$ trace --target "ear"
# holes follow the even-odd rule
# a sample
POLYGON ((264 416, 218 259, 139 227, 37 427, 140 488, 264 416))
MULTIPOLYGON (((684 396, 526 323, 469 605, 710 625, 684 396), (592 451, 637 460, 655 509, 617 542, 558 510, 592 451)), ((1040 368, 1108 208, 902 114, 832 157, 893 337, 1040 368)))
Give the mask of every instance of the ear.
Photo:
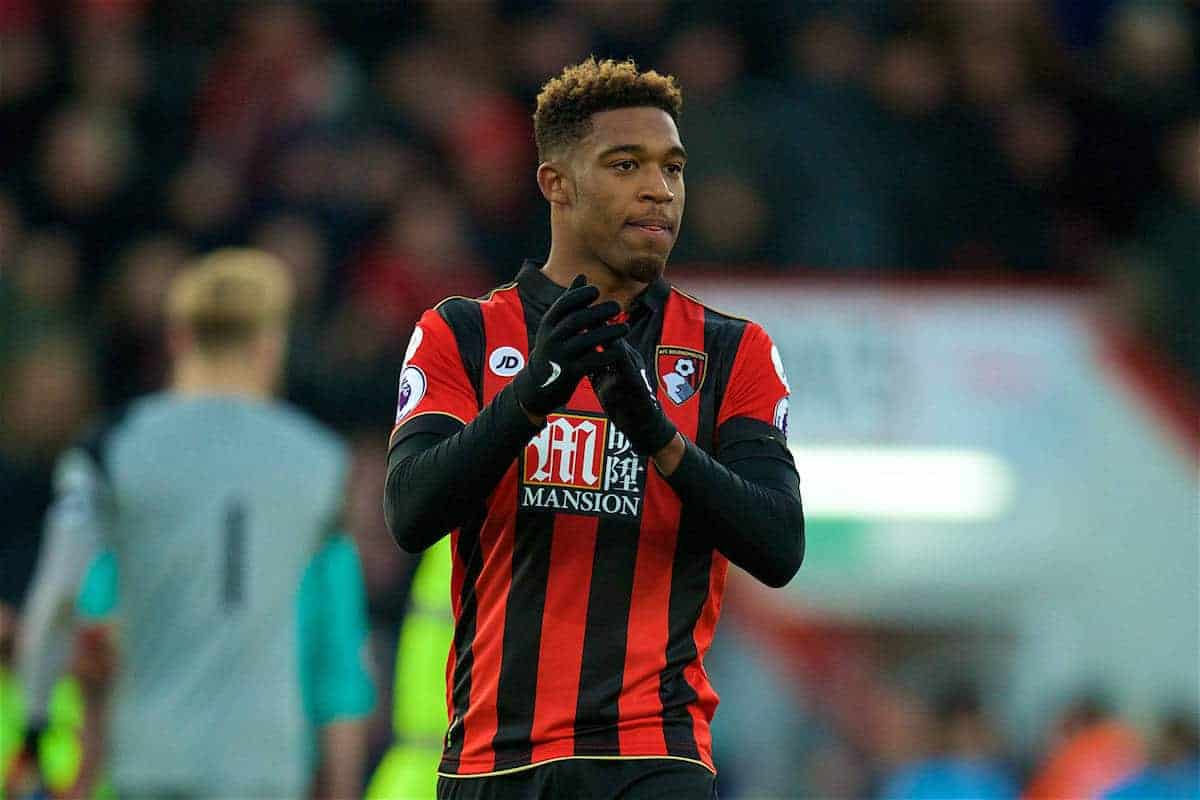
POLYGON ((186 355, 193 345, 193 341, 190 333, 183 325, 175 323, 169 323, 166 327, 166 342, 169 355, 171 359, 176 360, 186 355))
POLYGON ((281 362, 286 355, 288 340, 288 330, 286 325, 278 325, 270 328, 264 332, 263 338, 271 354, 272 358, 281 362))
POLYGON ((566 165, 558 160, 544 162, 539 165, 537 172, 537 182, 542 195, 550 204, 563 206, 570 205, 573 192, 572 180, 566 169, 566 165))

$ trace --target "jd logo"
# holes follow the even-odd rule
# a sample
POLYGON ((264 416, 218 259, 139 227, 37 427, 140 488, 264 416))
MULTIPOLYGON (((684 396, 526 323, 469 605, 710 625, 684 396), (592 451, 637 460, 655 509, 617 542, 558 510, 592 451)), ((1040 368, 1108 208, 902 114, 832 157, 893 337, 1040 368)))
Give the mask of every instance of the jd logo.
POLYGON ((489 358, 489 367, 493 373, 502 377, 512 377, 522 370, 526 362, 521 352, 512 346, 501 346, 493 351, 489 358))

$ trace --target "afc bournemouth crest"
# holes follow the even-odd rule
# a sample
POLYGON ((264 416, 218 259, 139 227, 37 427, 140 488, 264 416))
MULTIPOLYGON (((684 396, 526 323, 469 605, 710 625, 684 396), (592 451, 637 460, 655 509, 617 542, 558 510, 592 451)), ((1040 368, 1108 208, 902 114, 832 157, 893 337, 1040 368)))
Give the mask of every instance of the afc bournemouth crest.
POLYGON ((707 354, 686 348, 660 345, 656 351, 657 374, 667 397, 677 405, 681 405, 699 392, 703 384, 706 374, 707 354))

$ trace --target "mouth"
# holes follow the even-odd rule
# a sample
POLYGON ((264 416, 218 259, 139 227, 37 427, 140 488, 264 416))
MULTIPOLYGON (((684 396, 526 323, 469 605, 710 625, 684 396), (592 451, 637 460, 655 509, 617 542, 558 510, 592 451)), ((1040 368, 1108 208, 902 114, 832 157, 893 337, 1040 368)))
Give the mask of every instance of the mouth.
POLYGON ((674 226, 669 220, 657 217, 651 218, 640 218, 626 222, 626 226, 646 234, 656 237, 660 237, 669 239, 672 235, 674 226))

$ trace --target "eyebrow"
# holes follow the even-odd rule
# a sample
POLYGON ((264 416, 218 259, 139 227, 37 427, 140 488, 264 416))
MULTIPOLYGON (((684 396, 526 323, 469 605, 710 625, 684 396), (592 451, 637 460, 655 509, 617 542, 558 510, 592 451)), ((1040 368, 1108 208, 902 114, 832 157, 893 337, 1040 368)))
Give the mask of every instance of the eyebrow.
MULTIPOLYGON (((597 156, 597 160, 601 160, 613 154, 620 152, 628 152, 636 154, 644 154, 647 152, 644 146, 637 144, 622 144, 609 147, 604 150, 597 156)), ((682 146, 676 145, 668 149, 666 154, 669 156, 673 155, 678 156, 686 160, 688 155, 682 146)))

